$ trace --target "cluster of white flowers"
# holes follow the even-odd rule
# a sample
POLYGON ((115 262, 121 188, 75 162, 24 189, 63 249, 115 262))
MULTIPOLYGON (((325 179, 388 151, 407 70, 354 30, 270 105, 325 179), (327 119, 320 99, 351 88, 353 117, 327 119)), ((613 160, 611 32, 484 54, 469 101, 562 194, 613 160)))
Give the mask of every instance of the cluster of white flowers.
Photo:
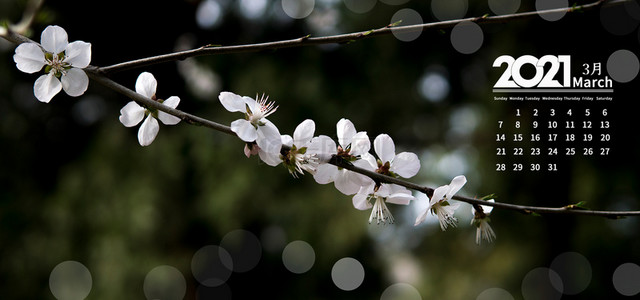
POLYGON ((276 126, 265 118, 276 110, 273 102, 267 102, 265 97, 254 99, 229 92, 222 92, 219 97, 220 102, 230 112, 244 112, 245 118, 231 122, 231 128, 246 144, 244 153, 248 156, 257 152, 263 162, 273 167, 282 163, 291 174, 296 177, 306 172, 312 174, 317 182, 321 184, 333 183, 338 190, 347 195, 353 195, 353 206, 359 210, 373 209, 369 221, 379 223, 393 223, 393 218, 385 203, 408 205, 414 198, 409 190, 398 185, 378 183, 368 177, 328 163, 332 158, 342 160, 361 168, 394 177, 411 178, 420 170, 420 161, 415 153, 403 152, 396 155, 393 140, 386 134, 379 135, 374 141, 374 148, 378 158, 369 153, 371 142, 366 132, 357 132, 351 120, 341 119, 336 126, 338 144, 326 135, 315 136, 315 122, 307 119, 297 126, 292 136, 280 134, 276 126))
MULTIPOLYGON (((267 118, 279 108, 264 95, 253 98, 222 91, 219 96, 219 101, 227 111, 243 113, 244 117, 230 123, 230 129, 245 143, 244 152, 247 157, 258 154, 262 161, 271 166, 283 164, 294 177, 308 173, 312 174, 316 182, 323 184, 333 183, 338 191, 352 197, 353 205, 358 210, 372 210, 368 222, 393 223, 394 219, 386 203, 407 205, 415 198, 410 190, 400 185, 383 183, 361 174, 337 166, 328 162, 347 163, 362 169, 395 178, 411 178, 417 174, 421 166, 417 155, 410 152, 396 153, 395 143, 388 134, 380 134, 373 141, 375 156, 370 153, 371 143, 366 131, 358 132, 351 121, 343 118, 336 125, 337 143, 327 135, 315 136, 315 124, 313 120, 305 120, 297 126, 292 136, 280 134, 279 129, 267 118)), ((41 35, 41 45, 34 43, 23 43, 16 48, 14 59, 19 70, 28 73, 34 73, 45 67, 46 74, 37 79, 34 85, 34 94, 39 101, 48 102, 63 89, 71 96, 81 96, 88 88, 88 77, 82 69, 89 65, 91 57, 91 44, 80 41, 68 43, 67 32, 59 26, 48 26, 41 35)), ((132 127, 142 122, 138 132, 138 140, 141 146, 149 146, 155 139, 159 130, 159 120, 166 125, 174 125, 180 122, 180 118, 156 109, 144 107, 132 100, 120 110, 119 120, 125 127, 132 127)), ((466 184, 466 178, 461 175, 454 178, 450 184, 434 189, 427 208, 415 221, 415 225, 422 223, 430 212, 438 218, 442 231, 457 224, 454 214, 460 203, 451 203, 452 197, 466 184)), ((163 100, 156 97, 157 81, 151 73, 142 72, 136 80, 135 89, 137 93, 175 110, 181 99, 175 95, 163 100)), ((483 239, 490 242, 496 237, 488 222, 492 207, 483 205, 473 209, 472 225, 477 227, 476 243, 483 239)))
MULTIPOLYGON (((410 152, 396 153, 395 143, 388 134, 380 134, 374 139, 373 146, 376 156, 370 153, 371 143, 366 131, 358 131, 349 119, 340 119, 336 125, 337 143, 327 135, 315 136, 315 124, 313 120, 305 120, 297 126, 292 136, 288 135, 280 135, 278 128, 265 118, 276 110, 275 102, 268 102, 265 96, 254 99, 229 92, 222 92, 219 97, 220 102, 229 112, 244 112, 245 118, 231 122, 231 129, 246 143, 244 151, 247 157, 258 154, 262 161, 271 166, 282 164, 295 177, 309 172, 319 184, 334 183, 337 190, 346 195, 352 195, 353 206, 360 210, 372 210, 368 221, 379 224, 393 223, 394 219, 386 203, 407 205, 415 198, 409 190, 403 186, 378 182, 367 176, 337 166, 328 162, 339 160, 363 169, 395 178, 411 178, 417 174, 421 166, 417 155, 410 152)), ((467 180, 465 176, 461 175, 454 178, 450 184, 436 188, 431 196, 428 207, 416 220, 415 225, 421 224, 430 212, 438 218, 442 230, 446 230, 448 226, 457 226, 457 220, 453 214, 460 204, 450 202, 455 194, 463 187, 467 180)), ((491 206, 482 206, 484 213, 474 211, 474 223, 478 228, 477 243, 482 238, 491 242, 496 236, 487 221, 491 206)))

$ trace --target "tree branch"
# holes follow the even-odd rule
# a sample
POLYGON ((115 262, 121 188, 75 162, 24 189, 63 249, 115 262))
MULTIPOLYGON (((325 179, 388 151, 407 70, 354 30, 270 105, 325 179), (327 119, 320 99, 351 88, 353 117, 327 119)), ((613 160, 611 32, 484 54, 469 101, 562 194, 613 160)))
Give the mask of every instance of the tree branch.
MULTIPOLYGON (((243 45, 227 46, 206 46, 195 49, 177 52, 124 62, 100 68, 106 74, 113 73, 171 61, 183 60, 187 58, 208 55, 254 52, 286 48, 330 44, 343 44, 371 37, 391 34, 392 32, 401 33, 452 28, 459 23, 472 22, 480 24, 505 23, 511 21, 531 18, 538 16, 561 13, 570 13, 591 10, 603 4, 607 0, 599 0, 592 3, 568 8, 562 8, 495 16, 485 16, 405 26, 398 26, 388 25, 381 28, 365 31, 321 37, 311 37, 307 36, 288 40, 243 45)), ((615 4, 623 1, 610 1, 615 4)))
MULTIPOLYGON (((145 66, 152 64, 175 60, 201 55, 245 52, 311 45, 346 42, 372 36, 390 33, 392 28, 388 26, 377 30, 332 36, 313 38, 304 37, 299 39, 251 45, 209 48, 207 47, 133 61, 102 68, 94 66, 90 66, 84 69, 88 76, 94 81, 127 97, 149 108, 156 109, 175 116, 187 123, 193 125, 202 126, 231 135, 237 136, 229 127, 161 104, 119 84, 107 77, 108 73, 145 66)), ((483 205, 517 211, 527 214, 571 214, 619 218, 629 216, 640 216, 640 211, 603 211, 583 209, 574 204, 562 207, 550 207, 528 206, 497 202, 490 202, 474 198, 454 195, 453 199, 475 205, 483 205)), ((399 27, 392 29, 406 31, 442 28, 447 28, 464 21, 471 21, 479 23, 488 23, 503 22, 523 18, 527 18, 534 15, 567 11, 567 8, 492 17, 475 18, 399 27)), ((347 162, 338 159, 334 156, 329 162, 334 165, 369 177, 379 183, 395 184, 424 193, 430 197, 433 193, 434 189, 357 167, 347 162)), ((34 41, 10 29, 0 32, 0 36, 16 44, 34 41)), ((593 3, 569 9, 569 13, 578 9, 591 9, 605 2, 601 0, 593 3)), ((283 145, 283 150, 287 151, 287 147, 283 145)), ((612 1, 618 3, 622 1, 612 1)))
MULTIPOLYGON (((98 67, 90 67, 85 70, 91 79, 145 106, 159 110, 175 116, 190 124, 204 126, 230 135, 237 136, 228 126, 224 125, 163 105, 158 102, 144 96, 113 81, 100 72, 98 67)), ((601 211, 584 209, 571 205, 560 207, 550 207, 528 206, 497 202, 490 202, 479 199, 455 195, 452 199, 475 205, 484 205, 499 208, 517 211, 527 214, 574 214, 581 215, 600 216, 610 218, 619 218, 627 216, 640 216, 640 211, 601 211)), ((430 197, 435 189, 416 184, 402 179, 396 178, 357 167, 349 163, 338 159, 334 156, 328 163, 369 177, 375 181, 381 183, 395 184, 424 193, 430 197)), ((283 146, 283 150, 287 151, 287 146, 283 146)))
POLYGON ((26 7, 23 13, 22 18, 18 23, 6 26, 9 28, 0 27, 0 36, 4 36, 8 34, 8 32, 13 31, 18 33, 23 34, 27 31, 35 19, 36 14, 43 3, 43 0, 30 0, 26 5, 26 7))
POLYGON ((224 133, 236 136, 236 134, 227 126, 172 108, 139 94, 134 91, 123 86, 110 79, 103 74, 98 67, 90 66, 84 69, 88 76, 93 80, 108 88, 113 90, 135 101, 144 106, 162 111, 177 117, 189 124, 207 127, 224 133))

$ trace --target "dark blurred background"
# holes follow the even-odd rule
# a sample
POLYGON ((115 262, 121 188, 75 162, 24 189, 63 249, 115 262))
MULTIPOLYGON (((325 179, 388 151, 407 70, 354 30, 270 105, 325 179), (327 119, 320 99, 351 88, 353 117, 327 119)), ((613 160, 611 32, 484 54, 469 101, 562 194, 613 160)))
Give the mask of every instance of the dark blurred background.
MULTIPOLYGON (((421 299, 473 299, 612 299, 632 292, 620 288, 621 282, 639 274, 634 268, 618 269, 623 263, 640 263, 640 243, 637 217, 619 220, 571 215, 533 216, 497 209, 490 214, 497 241, 477 246, 468 204, 457 210, 458 227, 442 232, 434 218, 415 228, 412 223, 426 206, 427 196, 415 194, 417 200, 407 207, 390 206, 397 223, 388 226, 368 224, 369 211, 356 211, 349 196, 342 195, 331 185, 318 185, 309 174, 295 180, 281 166, 273 168, 243 155, 241 142, 222 133, 186 124, 163 126, 152 145, 142 148, 136 138, 138 127, 126 128, 118 121, 119 111, 129 100, 93 82, 83 96, 74 99, 61 92, 48 104, 39 103, 33 95, 33 83, 39 75, 18 72, 12 58, 16 46, 0 39, 0 297, 4 299, 51 299, 68 286, 91 291, 86 299, 244 299, 256 295, 268 299, 421 299), (202 285, 193 273, 196 252, 227 247, 235 266, 247 266, 226 275, 224 283, 202 285), (352 291, 341 290, 331 274, 335 263, 345 257, 355 258, 363 267, 364 281, 352 291), (304 260, 308 253, 288 244, 300 240, 312 247, 315 260, 304 260), (67 270, 89 270, 91 279, 81 273, 52 272, 56 266, 68 266, 67 270), (290 271, 284 258, 304 265, 299 273, 290 271), (70 267, 64 261, 78 261, 86 269, 70 267)), ((156 75, 159 98, 177 95, 183 100, 177 108, 227 125, 241 115, 224 110, 216 96, 225 90, 248 96, 265 93, 281 107, 270 118, 283 133, 291 134, 297 124, 308 118, 315 120, 317 133, 335 137, 335 123, 345 117, 372 139, 385 132, 395 140, 397 152, 412 151, 421 157, 422 169, 411 181, 433 187, 446 184, 455 176, 464 173, 469 181, 459 194, 480 197, 493 193, 500 202, 556 207, 584 201, 593 209, 638 210, 638 141, 635 108, 637 80, 614 84, 614 101, 606 103, 521 103, 493 101, 492 86, 503 71, 491 65, 499 55, 571 55, 575 73, 579 72, 579 62, 602 62, 604 71, 609 55, 620 49, 638 52, 637 11, 620 7, 569 14, 554 23, 538 17, 501 24, 482 25, 482 47, 470 54, 459 53, 451 42, 451 30, 424 31, 418 36, 377 36, 348 44, 295 48, 263 52, 200 57, 113 74, 112 79, 133 89, 138 73, 146 70, 156 75), (611 121, 611 142, 594 146, 611 148, 609 156, 496 156, 498 120, 531 122, 530 117, 515 118, 515 109, 530 113, 534 109, 608 109, 608 116, 593 119, 611 121), (541 163, 543 171, 496 172, 496 163, 541 163), (545 172, 546 163, 558 163, 558 172, 545 172)), ((316 0, 309 15, 291 15, 291 3, 303 5, 309 1, 214 0, 116 1, 46 1, 35 18, 30 37, 36 41, 46 25, 55 24, 67 29, 70 41, 81 40, 92 43, 92 65, 100 66, 207 45, 236 45, 360 31, 382 27, 401 19, 409 25, 417 14, 423 22, 495 14, 490 5, 520 12, 536 10, 535 1, 316 0)), ((27 1, 0 1, 0 21, 18 22, 27 1)), ((566 144, 556 143, 562 153, 566 144)), ((505 133, 528 132, 509 129, 505 133)))

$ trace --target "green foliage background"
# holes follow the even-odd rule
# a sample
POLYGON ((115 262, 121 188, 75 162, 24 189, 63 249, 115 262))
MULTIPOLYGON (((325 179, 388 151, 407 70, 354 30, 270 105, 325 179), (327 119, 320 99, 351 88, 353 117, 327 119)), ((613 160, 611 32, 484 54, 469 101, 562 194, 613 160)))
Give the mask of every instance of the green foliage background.
MULTIPOLYGON (((223 134, 185 124, 162 127, 152 146, 141 148, 136 141, 137 128, 126 128, 118 122, 119 109, 129 100, 92 82, 85 96, 76 99, 60 93, 50 104, 38 103, 31 90, 36 76, 18 72, 12 59, 14 46, 0 42, 0 289, 3 299, 53 299, 48 286, 49 273, 60 261, 77 260, 90 269, 94 284, 88 299, 144 299, 143 284, 146 273, 160 264, 178 267, 188 281, 186 299, 194 299, 198 283, 190 273, 191 256, 202 246, 219 244, 223 236, 234 229, 245 229, 262 238, 266 229, 277 228, 285 233, 286 241, 303 240, 313 246, 317 257, 312 270, 300 275, 287 272, 282 263, 280 250, 263 252, 259 266, 247 273, 234 273, 227 283, 236 300, 257 294, 270 299, 377 299, 386 287, 403 279, 419 289, 423 299, 474 299, 487 288, 500 287, 520 299, 522 279, 531 269, 549 265, 558 254, 573 250, 587 257, 593 270, 591 283, 584 292, 563 299, 601 299, 618 295, 611 282, 614 269, 624 262, 640 262, 638 219, 612 220, 591 217, 557 216, 534 217, 502 210, 492 212, 492 225, 498 237, 494 244, 476 246, 467 206, 459 211, 459 226, 442 233, 435 223, 412 227, 418 212, 410 207, 391 207, 398 223, 382 227, 367 223, 368 212, 354 210, 350 197, 338 193, 332 185, 317 185, 310 175, 294 180, 282 167, 270 168, 255 158, 244 158, 241 142, 223 134), (332 265, 343 256, 357 258, 365 268, 365 282, 350 293, 336 288, 330 277, 332 265)), ((500 72, 490 66, 498 55, 570 54, 574 60, 587 59, 605 60, 616 49, 638 50, 637 35, 612 36, 599 24, 599 11, 572 14, 555 23, 536 18, 504 24, 483 25, 484 42, 480 50, 472 55, 458 54, 450 44, 450 30, 423 32, 417 40, 404 43, 390 36, 372 38, 345 45, 202 57, 192 60, 217 75, 208 87, 250 96, 265 93, 281 107, 270 119, 285 133, 291 134, 296 125, 308 117, 316 122, 317 133, 335 137, 335 123, 346 117, 372 138, 383 132, 393 136, 398 151, 413 151, 423 158, 421 171, 412 181, 434 187, 448 183, 453 176, 449 162, 462 159, 464 172, 469 181, 460 194, 478 196, 495 193, 499 202, 559 207, 584 200, 593 209, 638 210, 638 140, 632 111, 637 80, 616 86, 616 100, 610 104, 614 154, 606 158, 563 157, 561 172, 495 172, 495 137, 497 120, 513 121, 514 105, 494 102, 491 89, 500 72), (446 77, 451 91, 442 102, 429 101, 420 95, 419 78, 433 69, 446 77)), ((50 23, 65 27, 71 40, 92 42, 92 65, 101 66, 174 51, 180 42, 188 41, 191 48, 207 44, 232 45, 329 34, 315 31, 305 20, 287 20, 275 17, 281 1, 270 1, 269 14, 255 20, 243 18, 237 9, 224 9, 222 22, 215 29, 199 29, 194 18, 199 1, 95 1, 48 1, 32 26, 32 40, 50 23)), ((226 112, 217 100, 217 92, 203 97, 189 89, 189 80, 182 76, 176 62, 115 74, 112 79, 132 89, 140 71, 150 71, 157 77, 159 98, 177 95, 182 99, 179 109, 225 124, 240 116, 226 112)), ((384 27, 399 8, 411 8, 419 12, 425 22, 435 21, 430 11, 430 1, 412 1, 396 7, 380 2, 367 14, 352 13, 339 1, 329 1, 339 18, 332 31, 338 33, 384 27)), ((19 20, 25 1, 0 1, 1 19, 19 20)), ((466 16, 480 16, 490 12, 485 1, 471 1, 466 16)), ((533 3, 524 0, 519 11, 535 10, 533 3)))

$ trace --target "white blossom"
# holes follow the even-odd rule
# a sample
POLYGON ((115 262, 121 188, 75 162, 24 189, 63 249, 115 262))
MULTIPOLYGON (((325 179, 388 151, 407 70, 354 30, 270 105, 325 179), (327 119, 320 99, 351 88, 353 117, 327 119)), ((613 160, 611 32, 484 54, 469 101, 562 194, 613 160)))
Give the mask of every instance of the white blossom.
POLYGON ((459 203, 455 203, 453 204, 449 202, 452 198, 462 187, 467 181, 465 176, 461 175, 455 177, 450 184, 441 186, 435 189, 430 200, 429 206, 416 220, 415 225, 422 223, 426 218, 429 211, 433 214, 437 216, 442 230, 446 230, 448 226, 456 227, 457 220, 454 216, 455 210, 459 207, 459 203))
POLYGON ((249 143, 255 142, 262 151, 273 154, 279 153, 282 145, 281 136, 277 127, 266 118, 278 109, 273 102, 269 102, 267 97, 263 96, 259 98, 254 99, 244 96, 240 96, 230 92, 220 92, 219 99, 222 105, 230 112, 241 112, 245 114, 245 118, 233 121, 230 126, 232 131, 242 140, 249 143))
POLYGON ((395 145, 391 137, 386 134, 379 134, 374 141, 374 149, 379 159, 376 161, 377 167, 376 172, 393 177, 398 177, 409 178, 415 176, 419 170, 421 165, 418 157, 415 153, 407 152, 403 152, 396 154, 395 149, 395 145))
MULTIPOLYGON (((138 140, 141 146, 147 146, 151 144, 157 136, 159 129, 158 118, 164 125, 174 125, 180 122, 180 118, 174 116, 161 111, 142 107, 133 100, 124 106, 120 111, 120 115, 119 119, 122 124, 127 127, 132 127, 138 125, 144 118, 144 121, 140 127, 138 133, 138 140)), ((159 102, 167 106, 175 109, 180 102, 180 98, 176 96, 172 96, 165 100, 157 99, 155 94, 156 92, 157 82, 155 78, 151 73, 144 72, 139 75, 135 86, 136 92, 144 96, 159 102)))
POLYGON ((274 166, 282 162, 290 173, 296 178, 299 174, 304 174, 304 171, 312 174, 315 173, 320 162, 317 156, 318 148, 318 139, 314 140, 315 124, 313 120, 307 119, 299 124, 296 128, 292 137, 289 135, 281 135, 281 143, 289 148, 286 152, 280 153, 272 153, 263 151, 258 147, 258 153, 263 161, 269 165, 274 166))
MULTIPOLYGON (((476 225, 476 243, 479 245, 483 239, 490 243, 496 238, 495 233, 489 224, 490 220, 489 216, 494 206, 480 205, 482 211, 477 211, 473 205, 472 208, 472 214, 473 218, 471 221, 471 225, 476 225)), ((496 201, 493 199, 489 199, 488 201, 493 203, 496 201)))
MULTIPOLYGON (((416 175, 420 168, 420 163, 418 157, 413 153, 407 152, 403 152, 396 155, 394 142, 387 134, 380 134, 374 141, 374 149, 379 158, 376 160, 371 154, 367 153, 361 155, 361 159, 356 162, 355 165, 367 170, 393 177, 401 176, 407 178, 416 175)), ((372 208, 372 213, 369 220, 370 224, 374 219, 378 223, 393 223, 394 219, 387 207, 385 203, 390 203, 404 205, 408 205, 410 201, 415 199, 409 190, 404 187, 393 184, 378 184, 369 178, 368 184, 361 187, 357 193, 353 198, 354 207, 361 210, 372 208)))
POLYGON ((13 57, 17 67, 20 71, 31 74, 39 71, 45 66, 45 74, 40 76, 34 83, 34 94, 39 101, 47 103, 63 89, 69 95, 75 97, 82 95, 87 90, 89 81, 88 77, 82 69, 89 65, 91 58, 91 44, 82 41, 68 42, 68 36, 65 30, 58 26, 53 25, 47 27, 41 34, 41 44, 31 43, 22 43, 16 49, 13 57))
POLYGON ((353 204, 355 208, 360 210, 373 209, 368 222, 371 223, 375 220, 377 224, 394 223, 394 219, 389 209, 387 208, 386 203, 391 203, 401 205, 408 205, 414 198, 409 190, 400 186, 387 184, 377 185, 374 183, 370 185, 361 187, 359 191, 352 198, 353 204))
MULTIPOLYGON (((370 149, 370 141, 366 132, 357 132, 353 124, 350 120, 342 118, 336 125, 339 146, 328 136, 319 136, 316 141, 320 147, 319 151, 323 159, 327 161, 331 156, 335 155, 347 161, 354 162, 358 160, 360 156, 367 153, 370 149)), ((347 195, 352 195, 358 192, 361 186, 368 184, 364 176, 359 174, 336 166, 331 164, 320 164, 313 178, 320 184, 327 184, 333 182, 337 190, 347 195)))

